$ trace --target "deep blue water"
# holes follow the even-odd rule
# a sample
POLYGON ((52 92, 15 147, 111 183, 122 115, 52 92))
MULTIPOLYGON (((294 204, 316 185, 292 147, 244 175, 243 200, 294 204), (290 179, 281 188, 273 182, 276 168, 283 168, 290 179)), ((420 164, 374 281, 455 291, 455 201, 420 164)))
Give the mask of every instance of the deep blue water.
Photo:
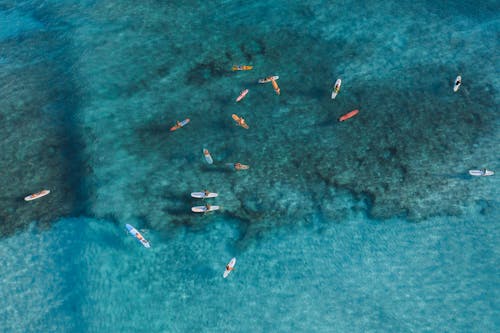
POLYGON ((0 1, 0 114, 1 170, 0 223, 1 332, 196 332, 499 332, 499 177, 470 177, 466 170, 486 167, 500 172, 498 111, 500 6, 498 1, 435 3, 431 1, 389 1, 376 3, 313 1, 194 1, 0 1), (190 206, 202 204, 188 193, 205 189, 220 193, 212 202, 222 210, 202 217, 191 213, 190 206), (125 232, 126 222, 142 230, 153 246, 147 250, 125 232), (278 74, 281 96, 256 80, 278 74), (52 194, 27 204, 22 197, 46 187, 52 194), (227 280, 221 277, 225 265, 233 256, 238 258, 236 269, 227 280), (344 83, 336 100, 329 98, 334 81, 340 77, 344 83), (250 129, 237 128, 230 116, 235 113, 245 118, 250 129), (340 124, 336 118, 356 108, 358 116, 340 124), (190 124, 174 132, 167 131, 176 121, 189 118, 190 124), (238 173, 225 165, 238 161, 251 167, 238 173), (234 64, 254 65, 253 71, 231 72, 234 64), (202 149, 208 147, 215 161, 211 166, 203 160, 202 149), (453 81, 458 74, 464 79, 459 92, 453 93, 453 81), (234 98, 247 87, 249 94, 237 105, 234 98))

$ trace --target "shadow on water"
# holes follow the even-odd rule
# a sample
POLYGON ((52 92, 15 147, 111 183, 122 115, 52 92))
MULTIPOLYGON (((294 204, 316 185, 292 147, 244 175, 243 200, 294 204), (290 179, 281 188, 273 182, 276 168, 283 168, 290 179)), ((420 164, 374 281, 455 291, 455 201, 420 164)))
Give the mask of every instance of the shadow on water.
MULTIPOLYGON (((9 146, 1 163, 2 171, 2 183, 9 184, 4 190, 6 200, 2 200, 0 204, 1 235, 8 235, 36 220, 43 225, 62 217, 88 215, 93 186, 87 181, 92 169, 84 155, 84 143, 81 128, 76 117, 82 105, 82 95, 75 74, 75 62, 69 34, 49 30, 32 32, 20 38, 7 39, 0 42, 12 67, 5 66, 1 78, 5 85, 1 97, 0 108, 3 115, 1 140, 9 146), (22 199, 26 195, 40 190, 43 188, 51 189, 51 194, 43 198, 27 203, 22 199)), ((57 14, 55 18, 49 11, 40 11, 35 13, 28 13, 43 23, 48 21, 53 26, 57 26, 57 14)))

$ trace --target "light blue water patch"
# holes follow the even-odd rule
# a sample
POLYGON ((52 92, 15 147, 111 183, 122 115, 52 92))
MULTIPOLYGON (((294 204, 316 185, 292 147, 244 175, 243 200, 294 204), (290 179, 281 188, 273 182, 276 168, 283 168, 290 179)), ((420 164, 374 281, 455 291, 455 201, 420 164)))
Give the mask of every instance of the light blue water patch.
POLYGON ((81 299, 84 289, 82 288, 85 282, 81 277, 86 268, 81 265, 81 233, 88 227, 79 220, 65 220, 49 230, 41 230, 33 225, 27 230, 10 238, 4 239, 0 243, 0 253, 3 259, 2 269, 0 273, 2 284, 0 291, 3 310, 0 315, 0 331, 5 332, 83 332, 85 327, 81 311, 81 299))
POLYGON ((418 225, 400 221, 374 222, 359 216, 343 224, 331 225, 317 218, 300 227, 285 227, 264 233, 244 248, 237 246, 241 235, 234 221, 224 220, 214 214, 199 221, 195 229, 185 228, 174 233, 141 229, 140 221, 133 221, 151 243, 151 249, 146 249, 128 234, 122 225, 88 219, 61 220, 50 231, 32 229, 0 242, 0 251, 5 262, 0 271, 3 278, 0 303, 4 307, 0 328, 5 332, 129 332, 136 331, 159 332, 225 331, 234 332, 370 332, 476 331, 493 332, 498 328, 498 278, 499 274, 498 229, 492 219, 435 219, 418 225), (225 264, 233 257, 237 258, 236 268, 226 280, 222 278, 225 264))

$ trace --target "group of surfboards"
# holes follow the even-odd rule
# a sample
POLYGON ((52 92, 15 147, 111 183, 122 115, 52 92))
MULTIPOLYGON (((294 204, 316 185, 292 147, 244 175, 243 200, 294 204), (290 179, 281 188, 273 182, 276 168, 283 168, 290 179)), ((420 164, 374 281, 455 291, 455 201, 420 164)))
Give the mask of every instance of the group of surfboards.
MULTIPOLYGON (((126 228, 129 233, 146 248, 151 248, 150 244, 139 231, 129 224, 125 224, 126 228)), ((218 210, 221 206, 206 204, 205 205, 192 207, 192 212, 199 213, 205 213, 218 210)), ((271 76, 258 80, 258 83, 263 84, 271 82, 275 92, 280 95, 280 89, 276 81, 279 79, 279 76, 271 76)), ((192 192, 191 197, 199 199, 203 199, 216 198, 219 194, 205 190, 201 192, 192 192)), ((489 176, 494 175, 493 171, 484 168, 476 170, 469 170, 470 176, 489 176)), ((24 201, 31 201, 45 196, 49 194, 50 190, 45 189, 41 191, 24 197, 24 201)), ((232 114, 232 118, 237 125, 245 129, 249 129, 248 125, 244 119, 236 114, 232 114)), ((224 279, 231 273, 236 263, 236 258, 232 258, 225 268, 223 275, 224 279)), ((335 83, 331 95, 332 100, 336 98, 340 91, 342 82, 339 77, 335 83)), ((248 170, 250 166, 239 163, 226 163, 226 165, 234 170, 248 170)), ((189 117, 181 121, 177 121, 175 125, 169 131, 175 131, 185 126, 190 122, 189 117)), ((341 116, 338 120, 342 122, 355 116, 360 112, 356 109, 349 112, 341 116)), ((205 148, 203 148, 203 155, 207 164, 213 164, 214 162, 210 152, 205 148)), ((252 70, 254 66, 240 65, 236 65, 232 67, 232 71, 243 71, 252 70)), ((455 78, 453 88, 454 93, 458 91, 462 82, 462 78, 460 75, 455 78)), ((236 99, 236 102, 240 102, 248 93, 250 89, 244 89, 236 99)))

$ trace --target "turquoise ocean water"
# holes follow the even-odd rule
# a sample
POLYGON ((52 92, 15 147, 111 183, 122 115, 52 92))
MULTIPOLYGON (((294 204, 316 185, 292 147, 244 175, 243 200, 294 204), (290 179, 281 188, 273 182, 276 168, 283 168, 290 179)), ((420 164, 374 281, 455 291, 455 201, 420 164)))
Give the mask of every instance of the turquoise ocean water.
POLYGON ((2 193, 0 197, 0 282, 0 332, 401 332, 496 332, 500 330, 499 177, 469 177, 466 170, 485 167, 500 172, 498 111, 500 8, 498 1, 458 1, 448 4, 431 1, 252 1, 0 1, 0 128, 2 193), (220 193, 211 203, 222 206, 220 211, 196 217, 189 207, 201 204, 188 193, 205 189, 220 193), (135 225, 152 244, 147 250, 126 233, 125 223, 135 225), (269 84, 259 85, 257 79, 279 74, 280 97, 269 84), (27 204, 22 197, 46 187, 52 194, 27 204), (238 259, 235 271, 223 280, 224 265, 233 257, 238 259), (250 170, 235 172, 224 165, 235 161, 250 165, 250 170), (237 128, 230 116, 235 113, 245 118, 250 129, 237 128), (333 102, 330 97, 334 81, 341 77, 343 89, 333 102), (361 110, 357 117, 340 124, 336 118, 354 109, 361 110), (186 127, 169 133, 176 120, 192 119, 186 127), (209 166, 203 159, 202 148, 210 149, 215 162, 209 166), (231 72, 234 64, 253 65, 253 71, 231 72), (462 75, 463 85, 456 94, 452 89, 455 76, 462 75), (235 99, 243 88, 250 91, 238 105, 235 99))

